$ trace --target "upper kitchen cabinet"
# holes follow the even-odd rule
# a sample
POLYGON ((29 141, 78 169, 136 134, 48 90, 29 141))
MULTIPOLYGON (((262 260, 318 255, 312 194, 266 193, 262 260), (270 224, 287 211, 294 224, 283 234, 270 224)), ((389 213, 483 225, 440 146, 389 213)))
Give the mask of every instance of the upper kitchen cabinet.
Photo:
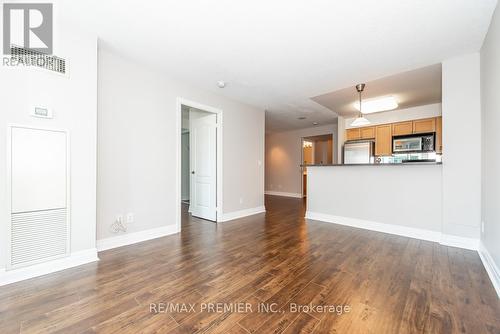
POLYGON ((347 129, 346 132, 346 140, 356 140, 361 139, 361 133, 360 128, 355 128, 351 129, 347 129))
POLYGON ((442 143, 442 117, 440 116, 441 117, 436 117, 436 147, 436 153, 442 153, 443 146, 442 143))
POLYGON ((376 126, 375 133, 375 155, 379 156, 392 155, 392 128, 391 124, 376 126))
POLYGON ((375 127, 363 127, 365 128, 360 128, 360 133, 361 139, 374 139, 375 137, 375 127))
POLYGON ((428 118, 430 119, 425 119, 417 120, 413 121, 413 133, 417 134, 420 133, 429 133, 436 132, 436 118, 428 118))
POLYGON ((364 127, 360 128, 346 129, 346 140, 350 140, 369 139, 374 139, 375 137, 375 127, 364 127))
POLYGON ((409 135, 413 133, 413 122, 411 121, 406 121, 408 122, 404 122, 396 123, 392 124, 392 135, 394 136, 409 135))
POLYGON ((347 129, 345 133, 346 141, 365 140, 375 140, 375 155, 380 156, 387 156, 392 155, 392 145, 393 137, 404 136, 408 136, 435 133, 435 149, 436 153, 442 153, 442 117, 432 117, 434 118, 429 118, 405 121, 396 123, 382 124, 374 126, 361 127, 357 128, 347 129))

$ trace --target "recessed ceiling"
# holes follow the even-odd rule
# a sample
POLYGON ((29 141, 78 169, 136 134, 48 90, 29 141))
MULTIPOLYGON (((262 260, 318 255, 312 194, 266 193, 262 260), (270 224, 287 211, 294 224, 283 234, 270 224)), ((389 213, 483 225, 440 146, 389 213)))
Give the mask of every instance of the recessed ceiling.
POLYGON ((340 1, 322 0, 313 2, 305 0, 273 1, 256 0, 250 1, 221 0, 215 1, 175 0, 138 1, 124 0, 101 0, 67 1, 55 1, 55 20, 62 17, 73 26, 93 31, 99 36, 100 47, 105 47, 157 70, 174 79, 267 110, 267 131, 305 127, 314 121, 321 123, 334 122, 336 113, 309 99, 312 97, 416 68, 438 63, 447 58, 479 50, 486 34, 497 0, 374 0, 340 1), (223 90, 216 85, 220 79, 228 83, 223 90), (306 122, 296 119, 301 115, 307 115, 306 122))
MULTIPOLYGON (((372 81, 367 82, 362 96, 364 100, 377 97, 394 96, 399 106, 394 110, 435 103, 440 103, 442 99, 442 67, 440 63, 415 70, 406 72, 372 81)), ((358 99, 358 94, 354 86, 311 98, 316 102, 345 117, 355 117, 359 112, 355 109, 354 104, 358 99)))

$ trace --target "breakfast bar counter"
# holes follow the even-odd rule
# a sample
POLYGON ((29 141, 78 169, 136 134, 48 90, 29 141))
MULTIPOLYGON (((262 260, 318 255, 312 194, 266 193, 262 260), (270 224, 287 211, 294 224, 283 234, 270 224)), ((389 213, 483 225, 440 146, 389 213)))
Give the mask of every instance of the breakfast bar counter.
POLYGON ((364 228, 402 235, 414 235, 426 240, 438 241, 440 235, 442 219, 442 165, 438 163, 405 163, 401 164, 337 165, 307 165, 308 180, 307 185, 307 207, 306 218, 340 224, 364 228))

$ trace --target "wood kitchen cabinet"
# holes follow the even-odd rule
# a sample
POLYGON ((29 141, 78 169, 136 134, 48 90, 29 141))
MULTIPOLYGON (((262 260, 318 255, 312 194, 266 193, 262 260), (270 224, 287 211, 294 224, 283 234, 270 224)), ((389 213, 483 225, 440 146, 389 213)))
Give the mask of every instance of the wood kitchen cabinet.
POLYGON ((437 153, 442 153, 442 117, 435 117, 431 118, 421 119, 416 120, 372 126, 348 129, 346 131, 346 141, 368 139, 375 139, 375 155, 378 156, 392 155, 392 136, 401 136, 426 133, 435 133, 435 149, 437 153))
POLYGON ((375 127, 362 127, 364 128, 360 128, 360 133, 361 139, 371 139, 375 138, 375 127))
POLYGON ((376 126, 375 131, 375 155, 379 156, 390 155, 392 154, 392 130, 393 128, 391 124, 376 126))
POLYGON ((396 123, 392 124, 392 135, 394 136, 409 135, 413 133, 413 122, 411 121, 408 121, 404 122, 396 123))
POLYGON ((351 129, 347 129, 346 132, 346 140, 356 140, 361 139, 361 133, 360 128, 355 128, 351 129))
POLYGON ((413 132, 414 134, 423 133, 429 133, 436 132, 436 118, 428 118, 430 119, 425 119, 417 120, 413 121, 413 132))
POLYGON ((436 141, 435 145, 436 153, 442 153, 442 148, 443 150, 442 143, 442 117, 440 116, 441 117, 436 117, 435 122, 436 126, 436 141))
POLYGON ((374 139, 375 137, 375 127, 371 126, 373 127, 365 127, 349 129, 346 130, 346 140, 350 140, 369 139, 374 139))

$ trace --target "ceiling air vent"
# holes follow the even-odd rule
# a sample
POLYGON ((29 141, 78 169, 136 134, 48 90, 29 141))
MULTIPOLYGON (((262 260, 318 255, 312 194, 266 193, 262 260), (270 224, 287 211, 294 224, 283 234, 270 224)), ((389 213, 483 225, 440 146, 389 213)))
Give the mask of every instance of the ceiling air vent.
POLYGON ((60 58, 56 56, 50 55, 45 54, 41 52, 16 46, 11 46, 11 59, 20 64, 27 66, 32 66, 42 68, 54 72, 61 74, 66 74, 67 68, 66 59, 60 58))

